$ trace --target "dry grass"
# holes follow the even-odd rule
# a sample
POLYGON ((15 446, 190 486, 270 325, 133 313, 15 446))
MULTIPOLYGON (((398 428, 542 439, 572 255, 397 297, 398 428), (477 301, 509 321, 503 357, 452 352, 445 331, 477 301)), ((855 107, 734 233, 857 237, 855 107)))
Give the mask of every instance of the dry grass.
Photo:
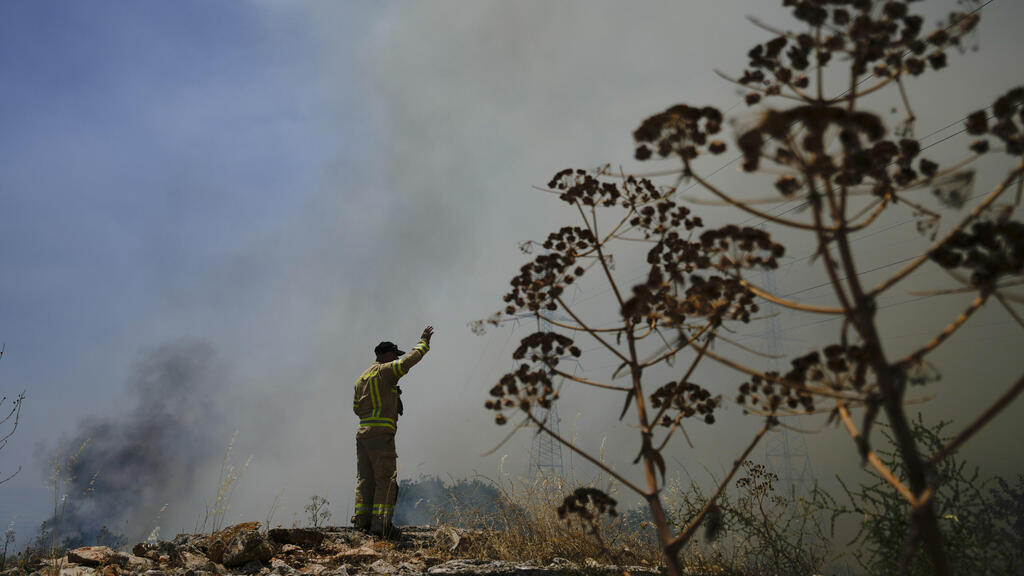
POLYGON ((496 505, 487 510, 462 506, 456 501, 437 516, 437 523, 442 526, 471 526, 479 528, 459 547, 460 555, 519 562, 532 561, 549 562, 554 558, 563 558, 582 564, 592 561, 621 565, 660 565, 662 556, 649 526, 629 521, 626 516, 605 517, 600 522, 597 532, 588 531, 588 526, 570 518, 560 519, 557 509, 575 488, 557 477, 539 477, 534 480, 515 480, 504 483, 484 479, 500 492, 496 505))

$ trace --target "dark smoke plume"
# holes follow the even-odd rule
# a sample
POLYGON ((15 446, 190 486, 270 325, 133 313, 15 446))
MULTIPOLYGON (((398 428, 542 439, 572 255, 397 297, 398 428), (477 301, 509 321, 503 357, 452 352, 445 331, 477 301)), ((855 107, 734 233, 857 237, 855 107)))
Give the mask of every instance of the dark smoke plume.
POLYGON ((217 452, 206 439, 215 420, 212 400, 223 384, 212 347, 202 342, 184 342, 164 345, 147 354, 138 364, 129 386, 127 409, 113 417, 86 420, 63 448, 64 456, 72 455, 84 444, 79 458, 70 466, 72 479, 64 491, 69 497, 62 517, 57 518, 60 537, 75 543, 92 544, 99 534, 118 533, 131 538, 144 537, 151 529, 160 508, 167 503, 177 504, 186 492, 199 465, 217 452))

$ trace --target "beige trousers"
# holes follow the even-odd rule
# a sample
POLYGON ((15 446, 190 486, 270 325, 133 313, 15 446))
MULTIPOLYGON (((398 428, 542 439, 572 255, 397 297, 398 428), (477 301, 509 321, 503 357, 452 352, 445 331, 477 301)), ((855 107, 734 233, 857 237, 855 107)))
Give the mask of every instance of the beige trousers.
POLYGON ((398 492, 397 475, 397 458, 394 433, 389 430, 372 429, 357 434, 356 441, 357 469, 357 479, 355 492, 355 515, 352 520, 354 526, 369 526, 372 520, 375 525, 390 525, 398 492))

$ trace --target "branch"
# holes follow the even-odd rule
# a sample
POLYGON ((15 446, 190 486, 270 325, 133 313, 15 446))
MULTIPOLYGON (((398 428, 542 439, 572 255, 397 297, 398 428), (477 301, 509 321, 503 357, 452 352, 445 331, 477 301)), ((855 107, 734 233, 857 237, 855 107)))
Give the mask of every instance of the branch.
POLYGON ((709 322, 703 326, 698 332, 698 333, 679 346, 659 356, 652 360, 646 361, 640 365, 640 368, 646 368, 656 364, 676 354, 684 348, 690 345, 698 339, 710 326, 709 322))
POLYGON ((997 292, 995 295, 997 299, 1000 303, 1007 311, 1017 322, 1020 326, 1024 327, 1024 321, 1021 317, 1010 305, 1003 296, 997 292))
MULTIPOLYGON (((595 248, 597 252, 599 261, 604 271, 621 309, 625 307, 624 301, 620 293, 617 285, 607 265, 602 248, 606 239, 595 243, 595 248)), ((578 201, 577 200, 576 206, 588 228, 592 232, 595 239, 599 238, 599 233, 597 227, 597 222, 596 209, 592 206, 591 208, 593 220, 593 227, 588 221, 578 201)))
POLYGON ((753 369, 716 354, 710 351, 705 351, 705 355, 729 367, 752 376, 757 376, 765 380, 770 381, 786 388, 802 391, 821 396, 855 402, 863 402, 863 396, 849 396, 841 394, 828 388, 794 383, 779 377, 774 377, 762 372, 753 369))
POLYGON ((852 94, 840 96, 829 100, 828 104, 834 104, 844 102, 852 102, 856 99, 882 89, 893 81, 892 77, 889 77, 862 91, 853 93, 852 94))
POLYGON ((740 467, 770 427, 767 420, 739 458, 735 461, 731 470, 719 485, 716 491, 705 504, 700 511, 678 535, 665 545, 665 549, 673 553, 688 542, 708 512, 715 503, 740 467))
POLYGON ((560 322, 537 311, 536 315, 546 322, 558 327, 570 330, 584 332, 600 332, 604 333, 613 332, 619 332, 625 329, 625 327, 606 328, 602 329, 594 328, 590 329, 580 326, 575 326, 566 323, 560 322))
POLYGON ((0 480, 0 485, 1 485, 7 482, 17 475, 22 469, 23 468, 19 465, 18 469, 7 477, 2 480, 0 480))
POLYGON ((529 420, 528 419, 524 419, 517 424, 513 428, 493 449, 481 454, 481 457, 486 457, 493 454, 512 438, 515 433, 520 429, 524 427, 529 420))
MULTIPOLYGON (((711 342, 710 337, 701 347, 697 355, 680 382, 681 383, 685 384, 695 370, 697 366, 702 359, 711 342)), ((670 400, 666 400, 664 404, 662 405, 658 414, 651 421, 656 427, 657 424, 665 413, 670 407, 672 403, 670 400)), ((662 450, 660 447, 658 451, 662 450)))
POLYGON ((856 428, 845 405, 841 401, 837 401, 837 406, 840 416, 851 437, 861 450, 865 451, 865 457, 875 470, 888 482, 909 502, 914 506, 919 501, 904 484, 897 478, 892 473, 877 456, 874 451, 867 448, 867 442, 856 428))
POLYGON ((742 278, 737 277, 741 284, 755 294, 768 301, 787 308, 813 313, 840 315, 845 313, 842 308, 811 305, 784 299, 774 295, 742 278))
POLYGON ((625 356, 617 349, 609 344, 602 338, 598 335, 596 330, 588 327, 564 302, 560 297, 556 297, 557 301, 568 314, 586 331, 594 338, 624 362, 628 362, 625 356))
POLYGON ((948 338, 969 319, 969 317, 983 305, 987 299, 989 292, 984 291, 971 302, 968 308, 959 314, 945 329, 922 348, 900 360, 896 365, 908 366, 912 364, 920 362, 924 356, 932 351, 948 338))
MULTIPOLYGON (((821 215, 821 208, 820 196, 815 189, 811 191, 815 196, 811 202, 815 225, 814 228, 821 248, 820 252, 824 260, 826 271, 846 317, 855 320, 853 313, 853 309, 850 305, 841 283, 836 274, 836 265, 832 259, 827 240, 825 237, 821 215)), ((813 189, 813 180, 809 180, 808 183, 813 189)))
MULTIPOLYGON (((717 188, 702 178, 691 170, 691 174, 694 179, 706 189, 725 201, 730 205, 740 209, 748 213, 771 222, 785 226, 805 230, 815 230, 815 226, 810 224, 779 218, 770 214, 751 208, 740 201, 734 199, 717 188)), ((690 161, 686 160, 687 168, 690 161)))
POLYGON ((876 296, 885 290, 891 287, 914 271, 955 235, 963 229, 986 209, 1018 178, 1024 173, 1024 163, 1015 168, 1010 174, 992 193, 942 239, 933 245, 923 254, 887 280, 872 290, 867 296, 871 297, 876 296))
MULTIPOLYGON (((756 198, 744 200, 743 202, 750 205, 761 204, 773 204, 771 205, 784 204, 798 200, 806 200, 806 195, 795 195, 791 197, 781 198, 777 196, 756 198)), ((693 204, 709 206, 724 206, 729 204, 726 202, 718 201, 683 195, 681 199, 693 204)))
POLYGON ((681 421, 684 415, 680 414, 674 419, 673 423, 661 444, 657 449, 658 452, 662 451, 667 445, 674 433, 677 429, 681 431, 691 449, 694 448, 694 445, 683 427, 682 428, 681 421))
POLYGON ((606 472, 621 483, 634 491, 639 495, 646 497, 648 494, 637 486, 623 477, 605 464, 577 447, 571 442, 563 438, 549 429, 538 419, 532 414, 527 411, 527 417, 537 425, 539 429, 545 432, 560 443, 606 472))
MULTIPOLYGON (((10 412, 0 421, 0 425, 5 424, 13 415, 14 421, 11 429, 7 434, 0 438, 0 449, 6 444, 8 439, 14 434, 18 426, 20 418, 20 410, 26 394, 23 392, 14 399, 10 412)), ((6 400, 5 396, 2 400, 6 400)))
POLYGON ((933 465, 954 453, 969 439, 1015 399, 1024 389, 1024 375, 1015 384, 1000 397, 952 441, 930 458, 929 463, 933 465))
MULTIPOLYGON (((968 283, 967 287, 935 290, 914 290, 908 291, 908 294, 918 296, 928 296, 947 295, 971 293, 979 291, 978 286, 973 286, 968 283)), ((997 285, 993 287, 993 293, 999 295, 997 290, 1016 286, 1024 284, 1024 280, 1016 280, 997 285)), ((1011 295, 1001 295, 1004 296, 1009 296, 1013 299, 1011 295)))
POLYGON ((799 94, 797 95, 786 94, 780 91, 776 93, 771 92, 767 89, 760 86, 744 84, 738 80, 731 77, 719 70, 715 68, 714 73, 728 82, 735 84, 745 89, 765 94, 769 96, 777 96, 805 103, 813 102, 813 100, 805 96, 800 96, 801 92, 788 84, 785 85, 799 94))
POLYGON ((627 392, 634 390, 631 388, 623 387, 605 384, 584 379, 562 371, 553 368, 549 368, 552 372, 566 379, 579 383, 599 388, 627 392))

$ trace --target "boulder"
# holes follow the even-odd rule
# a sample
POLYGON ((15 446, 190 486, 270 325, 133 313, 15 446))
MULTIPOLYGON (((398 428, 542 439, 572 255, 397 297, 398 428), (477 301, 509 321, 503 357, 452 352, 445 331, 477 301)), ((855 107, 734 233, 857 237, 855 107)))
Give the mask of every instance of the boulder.
POLYGON ((84 566, 94 567, 111 565, 124 566, 127 564, 127 556, 118 553, 106 546, 88 546, 69 551, 67 557, 70 562, 84 566))
POLYGON ((276 528, 269 531, 269 536, 272 541, 282 544, 289 544, 298 546, 305 549, 315 549, 322 543, 325 537, 324 533, 318 530, 298 528, 276 528))

